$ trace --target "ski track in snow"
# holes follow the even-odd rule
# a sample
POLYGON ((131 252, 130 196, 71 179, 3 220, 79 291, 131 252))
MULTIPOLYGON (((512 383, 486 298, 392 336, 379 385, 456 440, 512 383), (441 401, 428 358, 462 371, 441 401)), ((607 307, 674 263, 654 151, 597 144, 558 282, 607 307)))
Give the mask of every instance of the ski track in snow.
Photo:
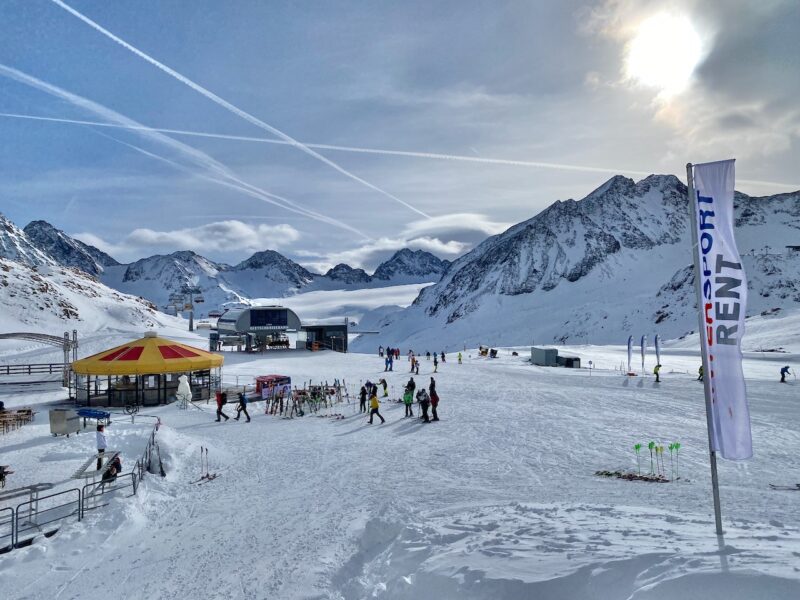
MULTIPOLYGON (((146 412, 160 415, 165 424, 157 434, 168 477, 147 476, 136 498, 113 498, 109 506, 90 512, 82 523, 68 523, 53 537, 0 556, 4 599, 72 598, 301 598, 306 599, 563 598, 582 600, 689 598, 800 598, 800 497, 794 492, 770 491, 767 483, 800 480, 793 461, 799 448, 797 387, 777 384, 772 361, 747 359, 755 452, 752 462, 719 464, 726 536, 721 550, 714 535, 702 390, 694 375, 697 360, 691 351, 666 352, 663 382, 659 388, 650 377, 624 378, 612 369, 623 356, 622 348, 584 347, 572 350, 610 370, 586 371, 533 367, 505 351, 497 361, 466 357, 461 366, 451 354, 436 376, 442 421, 429 425, 403 417, 402 404, 383 403, 386 425, 367 425, 354 404, 342 405, 343 421, 309 416, 289 421, 263 415, 263 404, 250 404, 251 422, 215 423, 211 404, 183 412, 171 405, 146 412), (681 441, 681 480, 667 485, 616 481, 593 476, 596 469, 636 469, 633 443, 681 441), (215 480, 198 485, 200 445, 209 448, 210 471, 220 474, 215 480)), ((225 380, 231 383, 270 372, 288 373, 296 383, 344 378, 350 386, 385 376, 377 356, 322 352, 254 356, 226 354, 225 380)), ((76 467, 66 450, 72 444, 91 447, 92 437, 48 438, 44 406, 36 424, 0 438, 3 460, 16 467, 21 485, 24 471, 76 467), (19 446, 32 439, 42 448, 34 453, 19 446), (61 446, 61 463, 51 447, 61 446)), ((407 361, 401 359, 387 378, 394 399, 409 377, 407 361)), ((109 428, 109 442, 135 439, 133 428, 121 420, 109 428)), ((423 359, 417 386, 428 382, 433 363, 423 359)), ((37 400, 15 396, 14 405, 37 400)))

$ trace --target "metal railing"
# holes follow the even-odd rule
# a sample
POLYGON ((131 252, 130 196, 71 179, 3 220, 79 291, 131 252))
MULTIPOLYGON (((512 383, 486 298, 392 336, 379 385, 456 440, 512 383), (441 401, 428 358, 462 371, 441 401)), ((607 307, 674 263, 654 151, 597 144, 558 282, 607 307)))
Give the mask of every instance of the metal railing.
POLYGON ((37 363, 35 364, 12 364, 0 365, 0 375, 41 374, 62 374, 65 368, 70 368, 70 363, 37 363))
POLYGON ((84 485, 82 489, 72 488, 44 496, 32 496, 30 500, 18 504, 16 508, 6 507, 0 508, 0 554, 30 543, 38 535, 42 534, 48 536, 56 532, 58 527, 46 528, 49 524, 57 523, 74 516, 81 522, 87 510, 93 510, 106 505, 97 503, 98 499, 107 494, 120 490, 131 488, 131 496, 137 494, 139 485, 146 472, 156 444, 155 437, 158 427, 158 422, 148 436, 148 442, 141 458, 137 460, 132 471, 116 476, 113 481, 95 482, 84 485), (47 501, 74 495, 74 499, 67 502, 47 501))
POLYGON ((12 533, 14 541, 13 546, 18 548, 21 537, 31 531, 35 532, 34 536, 45 532, 44 527, 77 514, 79 522, 82 518, 81 509, 82 509, 81 494, 79 488, 72 488, 57 493, 35 498, 19 504, 14 511, 14 529, 12 533), (75 500, 41 509, 38 504, 48 499, 75 494, 75 500), (27 506, 27 511, 22 510, 27 506), (25 519, 21 522, 21 517, 25 519))
POLYGON ((0 553, 12 549, 14 545, 14 535, 15 531, 14 524, 14 511, 11 507, 0 508, 0 553), (8 516, 3 516, 7 513, 8 516))

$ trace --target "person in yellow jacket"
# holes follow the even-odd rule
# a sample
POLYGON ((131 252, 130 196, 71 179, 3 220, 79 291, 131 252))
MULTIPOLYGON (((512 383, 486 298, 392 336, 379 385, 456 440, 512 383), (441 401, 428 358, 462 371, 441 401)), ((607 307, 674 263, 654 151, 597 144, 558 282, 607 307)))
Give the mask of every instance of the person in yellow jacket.
POLYGON ((373 392, 373 393, 370 399, 370 415, 369 424, 373 424, 373 416, 376 415, 381 419, 381 424, 385 423, 385 420, 379 412, 379 403, 377 393, 373 392))
POLYGON ((654 369, 654 374, 656 379, 656 383, 660 383, 659 372, 660 374, 661 365, 657 364, 654 369))
POLYGON ((458 360, 458 364, 462 364, 462 356, 461 352, 458 352, 458 357, 457 355, 458 360))

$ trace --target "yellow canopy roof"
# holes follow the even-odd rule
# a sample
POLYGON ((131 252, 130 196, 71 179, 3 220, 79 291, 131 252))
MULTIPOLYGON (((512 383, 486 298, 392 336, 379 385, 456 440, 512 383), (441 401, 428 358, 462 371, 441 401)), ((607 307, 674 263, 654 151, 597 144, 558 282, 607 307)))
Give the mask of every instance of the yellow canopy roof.
POLYGON ((75 373, 86 375, 144 375, 170 373, 177 373, 209 369, 222 366, 225 359, 221 356, 157 336, 154 332, 148 332, 145 337, 73 362, 71 367, 75 373))

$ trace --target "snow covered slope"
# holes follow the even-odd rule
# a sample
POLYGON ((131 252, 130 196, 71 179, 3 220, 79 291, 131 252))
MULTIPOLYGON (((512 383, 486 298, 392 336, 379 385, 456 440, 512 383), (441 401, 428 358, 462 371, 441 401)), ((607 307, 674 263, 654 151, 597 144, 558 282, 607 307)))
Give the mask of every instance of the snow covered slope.
POLYGON ((31 266, 42 265, 55 265, 56 261, 35 245, 22 230, 0 213, 0 257, 31 266))
MULTIPOLYGON (((536 342, 583 341, 618 343, 629 334, 661 333, 664 338, 678 337, 696 328, 685 187, 675 176, 653 175, 637 183, 618 175, 580 201, 556 202, 540 214, 490 238, 452 264, 439 283, 423 290, 412 306, 381 321, 382 337, 403 345, 428 342, 432 337, 452 346, 483 344, 514 345, 536 342)), ((749 276, 752 291, 747 314, 756 314, 766 309, 796 306, 800 300, 800 253, 782 253, 785 245, 797 243, 800 238, 800 192, 756 199, 736 193, 737 240, 749 276)))
POLYGON ((0 258, 0 329, 4 332, 35 332, 59 335, 66 330, 77 329, 80 335, 92 332, 112 330, 141 331, 155 326, 177 325, 179 320, 157 312, 150 302, 111 289, 79 270, 56 266, 33 267, 0 258))
POLYGON ((120 265, 117 261, 107 254, 96 248, 71 237, 45 221, 38 220, 30 223, 23 230, 26 235, 33 245, 55 260, 59 265, 77 268, 91 275, 98 275, 102 273, 105 267, 120 265))

